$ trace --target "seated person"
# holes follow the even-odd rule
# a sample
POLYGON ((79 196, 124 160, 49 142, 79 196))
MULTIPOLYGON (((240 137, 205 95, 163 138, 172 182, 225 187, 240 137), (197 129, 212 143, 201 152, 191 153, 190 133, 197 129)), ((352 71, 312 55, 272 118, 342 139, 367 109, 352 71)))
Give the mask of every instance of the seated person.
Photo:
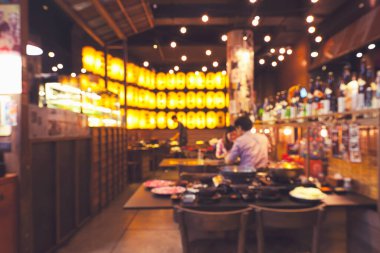
POLYGON ((251 131, 253 124, 248 116, 242 116, 237 118, 234 124, 239 137, 235 141, 231 149, 225 157, 225 162, 228 164, 232 164, 236 162, 239 157, 240 159, 240 164, 239 166, 259 168, 266 168, 268 164, 268 156, 269 142, 266 136, 262 134, 257 133, 253 134, 251 131))
POLYGON ((237 135, 235 127, 231 126, 227 128, 225 133, 224 134, 223 138, 220 139, 216 145, 216 152, 215 154, 216 158, 221 159, 219 158, 224 158, 227 153, 232 147, 237 135))

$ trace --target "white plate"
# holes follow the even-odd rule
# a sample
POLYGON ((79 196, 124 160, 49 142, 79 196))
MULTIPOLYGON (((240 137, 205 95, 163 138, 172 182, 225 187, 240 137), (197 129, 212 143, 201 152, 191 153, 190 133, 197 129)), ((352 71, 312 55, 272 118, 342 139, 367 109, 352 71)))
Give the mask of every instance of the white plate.
POLYGON ((296 187, 296 188, 289 192, 289 195, 294 198, 301 199, 299 200, 315 201, 319 201, 323 200, 326 196, 325 194, 318 189, 317 188, 309 187, 296 187))
POLYGON ((153 193, 159 195, 165 195, 180 194, 186 191, 186 188, 179 186, 170 186, 168 187, 164 187, 154 188, 150 191, 153 193))

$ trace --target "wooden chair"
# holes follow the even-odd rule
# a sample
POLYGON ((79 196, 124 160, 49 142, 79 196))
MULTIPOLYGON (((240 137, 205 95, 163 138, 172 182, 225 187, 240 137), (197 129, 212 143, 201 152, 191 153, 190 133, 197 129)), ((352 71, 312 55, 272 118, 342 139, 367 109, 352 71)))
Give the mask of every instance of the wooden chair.
POLYGON ((198 211, 177 206, 176 205, 175 210, 180 229, 182 243, 183 253, 197 253, 216 252, 241 253, 245 252, 246 238, 246 229, 249 215, 252 214, 252 208, 247 208, 235 211, 221 212, 198 211), (236 239, 236 235, 237 237, 236 243, 227 243, 227 240, 206 239, 202 240, 203 238, 195 240, 192 240, 190 233, 194 233, 198 234, 206 231, 206 234, 213 233, 234 233, 236 239))
MULTIPOLYGON (((320 229, 323 217, 324 211, 324 205, 320 205, 315 207, 302 209, 282 209, 266 208, 253 205, 249 205, 255 210, 255 223, 256 227, 257 243, 258 253, 264 253, 265 244, 264 241, 264 232, 265 228, 278 229, 303 229, 312 228, 312 238, 311 253, 317 253, 319 245, 320 229)), ((285 248, 280 252, 285 252, 285 248)))

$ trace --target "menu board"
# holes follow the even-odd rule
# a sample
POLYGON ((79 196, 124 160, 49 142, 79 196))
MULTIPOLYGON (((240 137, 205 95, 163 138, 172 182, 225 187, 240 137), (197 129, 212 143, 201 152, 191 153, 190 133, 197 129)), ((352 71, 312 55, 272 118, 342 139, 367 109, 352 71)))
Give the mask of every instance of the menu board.
MULTIPOLYGON (((22 90, 22 70, 21 47, 21 35, 20 12, 20 4, 0 4, 0 77, 0 94, 20 94, 22 90)), ((0 3, 14 3, 15 1, 9 1, 0 0, 0 3)))

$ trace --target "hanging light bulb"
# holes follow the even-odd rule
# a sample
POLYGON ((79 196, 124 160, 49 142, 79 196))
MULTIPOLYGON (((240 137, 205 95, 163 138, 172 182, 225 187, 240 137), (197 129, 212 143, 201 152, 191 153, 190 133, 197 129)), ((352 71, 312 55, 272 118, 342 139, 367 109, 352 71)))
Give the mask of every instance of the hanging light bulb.
POLYGON ((278 58, 279 61, 283 61, 284 59, 284 55, 279 55, 278 58))
POLYGON ((219 63, 216 61, 214 61, 212 65, 214 66, 212 67, 216 67, 215 68, 219 66, 219 63))
POLYGON ((319 36, 315 37, 315 42, 318 43, 322 42, 322 36, 319 36))
POLYGON ((270 64, 274 67, 276 67, 278 65, 276 61, 274 61, 270 64))
POLYGON ((314 26, 310 26, 308 29, 308 32, 311 34, 315 33, 316 29, 314 26))
POLYGON ((181 58, 181 59, 183 62, 187 61, 187 56, 186 55, 182 55, 181 58))
POLYGON ((289 48, 288 50, 287 48, 287 54, 290 55, 293 53, 293 50, 289 48))
POLYGON ((144 61, 143 64, 144 67, 148 67, 149 66, 149 62, 148 61, 144 61))
POLYGON ((311 57, 314 58, 318 57, 319 54, 317 54, 319 53, 315 51, 311 53, 311 57))
POLYGON ((226 34, 224 34, 221 36, 221 40, 225 42, 227 41, 228 37, 226 34))
POLYGON ((170 44, 170 45, 172 48, 176 48, 177 44, 175 41, 172 41, 170 44))
POLYGON ((270 35, 266 35, 264 38, 264 41, 268 43, 269 42, 271 41, 271 36, 270 35))
POLYGON ((209 19, 208 15, 204 14, 201 19, 202 19, 202 22, 206 23, 207 21, 208 23, 209 19))
POLYGON ((206 55, 209 56, 213 53, 212 52, 210 49, 207 49, 205 52, 206 55))
POLYGON ((264 65, 265 63, 265 59, 260 59, 259 62, 260 65, 264 65))
POLYGON ((203 66, 202 69, 203 72, 206 72, 207 71, 207 67, 205 66, 203 66))
POLYGON ((280 48, 279 51, 280 54, 285 54, 286 50, 285 48, 280 48))
POLYGON ((314 20, 314 16, 310 15, 308 17, 307 15, 306 22, 308 23, 312 23, 314 20))
POLYGON ((183 27, 180 28, 180 33, 185 34, 186 34, 187 30, 187 28, 183 26, 183 27))

